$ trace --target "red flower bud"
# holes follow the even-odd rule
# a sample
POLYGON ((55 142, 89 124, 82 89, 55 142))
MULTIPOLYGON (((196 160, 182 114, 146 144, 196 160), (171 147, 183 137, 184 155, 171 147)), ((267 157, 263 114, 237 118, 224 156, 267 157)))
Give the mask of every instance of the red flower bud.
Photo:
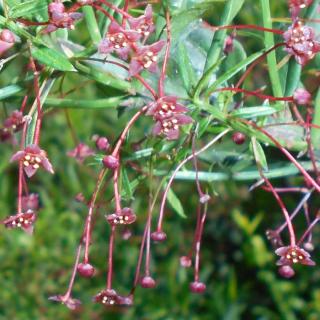
POLYGON ((119 166, 119 162, 118 158, 117 158, 112 155, 108 155, 104 157, 102 161, 104 165, 106 168, 114 170, 118 168, 119 166))
POLYGON ((87 263, 80 263, 79 265, 78 263, 77 270, 78 272, 81 276, 89 278, 93 276, 95 272, 95 270, 93 266, 91 264, 87 263))

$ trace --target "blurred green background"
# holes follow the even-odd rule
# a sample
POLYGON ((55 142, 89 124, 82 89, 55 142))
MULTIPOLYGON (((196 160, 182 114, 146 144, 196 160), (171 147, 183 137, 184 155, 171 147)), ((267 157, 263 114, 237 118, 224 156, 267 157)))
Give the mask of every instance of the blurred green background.
MULTIPOLYGON (((113 211, 111 184, 107 184, 101 198, 102 203, 97 213, 91 253, 92 262, 98 271, 94 279, 77 278, 73 296, 83 301, 80 311, 72 312, 63 306, 47 301, 48 296, 64 293, 70 276, 75 252, 81 234, 87 208, 73 199, 81 191, 87 199, 94 188, 95 177, 99 166, 93 158, 86 161, 86 166, 81 166, 73 159, 66 156, 66 152, 74 148, 75 144, 67 119, 71 122, 78 140, 93 146, 91 139, 92 134, 105 135, 113 143, 131 114, 114 109, 98 110, 51 109, 47 107, 41 144, 47 151, 56 171, 54 177, 41 171, 30 181, 30 191, 39 193, 41 205, 34 236, 30 237, 19 230, 0 230, 0 320, 15 319, 19 320, 84 319, 140 319, 144 320, 209 319, 222 319, 226 320, 247 319, 275 320, 279 319, 294 320, 302 319, 315 320, 320 318, 320 272, 317 268, 297 267, 296 276, 291 280, 284 280, 277 275, 276 258, 264 234, 266 229, 278 226, 283 221, 279 209, 270 194, 259 190, 249 193, 248 187, 253 181, 241 183, 230 180, 210 183, 210 191, 215 193, 209 207, 208 221, 205 227, 201 256, 201 279, 207 284, 207 292, 202 295, 190 294, 188 287, 193 278, 192 270, 179 268, 179 257, 187 253, 192 242, 198 196, 193 181, 178 181, 174 183, 174 189, 185 209, 186 219, 181 218, 169 206, 166 212, 165 229, 169 237, 165 243, 152 246, 152 274, 157 280, 157 287, 151 290, 138 287, 133 308, 116 308, 109 310, 91 302, 91 298, 104 287, 109 228, 104 219, 104 215, 113 211)), ((126 294, 131 287, 142 232, 147 211, 147 180, 143 180, 132 196, 125 194, 124 203, 133 206, 139 218, 132 228, 132 237, 125 241, 119 236, 116 242, 114 286, 120 294, 126 294)), ((0 210, 2 218, 14 213, 17 190, 17 165, 7 163, 12 153, 12 146, 1 144, 0 149, 0 210)), ((239 160, 245 158, 243 168, 254 163, 252 157, 246 158, 249 152, 248 143, 240 147, 230 143, 230 135, 225 138, 217 151, 206 154, 224 172, 228 173, 239 160)), ((79 99, 96 99, 119 94, 114 90, 92 82, 78 75, 68 74, 63 83, 64 91, 76 89, 69 97, 79 99)), ((26 63, 26 57, 19 57, 1 72, 0 85, 5 86, 19 79, 26 63)), ((123 157, 128 157, 132 151, 132 144, 141 140, 150 131, 151 119, 143 119, 132 129, 123 157)), ((238 23, 259 23, 259 7, 256 0, 246 2, 237 19, 238 23)), ((5 119, 7 112, 19 107, 22 98, 16 97, 2 103, 1 116, 5 119)), ((286 1, 271 1, 273 11, 280 17, 288 17, 286 1)), ((70 37, 85 45, 90 40, 83 21, 78 26, 83 38, 76 38, 77 33, 71 32, 70 37)), ((280 185, 300 184, 303 180, 291 177, 274 182, 280 185)), ((159 168, 169 170, 172 164, 163 154, 158 158, 159 168)), ((284 200, 292 210, 298 201, 296 196, 287 196, 284 200)), ((129 180, 134 180, 138 174, 127 164, 129 180)), ((217 10, 209 11, 213 20, 218 19, 221 6, 217 5, 217 10)), ((246 43, 248 50, 256 50, 254 39, 249 38, 246 43)), ((271 163, 279 159, 279 153, 272 151, 268 155, 271 163)), ((298 233, 305 227, 303 219, 297 219, 298 233)), ((55 97, 59 95, 59 83, 55 83, 52 93, 55 97)), ((140 167, 148 168, 148 158, 138 161, 140 167)), ((315 245, 320 240, 316 229, 314 236, 315 245)), ((142 146, 147 147, 157 143, 148 141, 142 146)), ((156 186, 159 181, 155 177, 151 183, 156 186)), ((317 208, 317 203, 312 203, 312 208, 317 208)), ((157 205, 153 216, 159 212, 157 205)))

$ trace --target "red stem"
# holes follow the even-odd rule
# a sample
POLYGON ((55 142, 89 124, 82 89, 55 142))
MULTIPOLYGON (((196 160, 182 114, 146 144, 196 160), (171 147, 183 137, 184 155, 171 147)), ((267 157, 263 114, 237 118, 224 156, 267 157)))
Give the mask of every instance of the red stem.
POLYGON ((115 230, 116 226, 112 226, 111 228, 111 232, 109 240, 109 244, 108 261, 107 280, 106 288, 110 290, 111 288, 112 290, 112 283, 113 265, 113 252, 114 248, 115 230))
POLYGON ((132 18, 132 16, 127 12, 119 8, 105 0, 100 0, 101 4, 102 3, 111 9, 122 15, 127 18, 132 18))

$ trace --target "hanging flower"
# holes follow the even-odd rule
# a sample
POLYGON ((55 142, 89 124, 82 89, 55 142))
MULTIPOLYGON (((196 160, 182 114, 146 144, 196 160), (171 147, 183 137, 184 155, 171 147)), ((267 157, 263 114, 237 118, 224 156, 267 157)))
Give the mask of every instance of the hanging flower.
POLYGON ((158 72, 158 63, 157 65, 159 53, 165 45, 165 41, 161 40, 149 46, 143 46, 137 49, 136 54, 132 57, 129 68, 129 73, 132 77, 133 76, 139 73, 144 69, 154 73, 158 72))
POLYGON ((27 146, 23 151, 19 151, 13 155, 10 161, 10 162, 17 161, 22 161, 23 163, 24 170, 26 174, 29 178, 33 176, 35 174, 39 167, 41 167, 52 174, 54 173, 53 167, 47 157, 47 155, 45 151, 39 148, 39 146, 34 144, 27 146))
POLYGON ((131 29, 133 29, 146 38, 155 30, 155 27, 153 23, 153 16, 152 7, 149 3, 146 8, 144 14, 136 18, 129 18, 128 21, 130 25, 131 29))
POLYGON ((285 246, 287 247, 282 247, 278 248, 275 252, 280 258, 277 263, 277 265, 281 266, 286 265, 290 265, 298 263, 305 265, 314 266, 315 262, 311 260, 310 255, 308 252, 301 248, 297 246, 285 246))
POLYGON ((112 21, 110 25, 107 33, 105 37, 100 44, 99 48, 99 52, 106 54, 116 52, 118 56, 122 59, 126 60, 133 44, 142 36, 136 31, 130 30, 126 30, 120 26, 116 21, 112 21))
POLYGON ((11 115, 3 122, 3 126, 0 130, 0 139, 1 141, 5 141, 12 140, 13 138, 13 133, 20 131, 22 129, 25 119, 21 111, 16 110, 11 113, 11 115))
POLYGON ((114 306, 118 305, 125 306, 130 306, 134 303, 133 302, 132 296, 124 296, 118 295, 116 291, 112 289, 104 289, 96 295, 93 299, 94 302, 100 303, 106 306, 114 306))
POLYGON ((87 145, 83 143, 79 143, 75 148, 67 153, 68 156, 71 157, 75 158, 80 164, 82 164, 84 160, 88 157, 95 155, 95 152, 87 145))
POLYGON ((184 125, 189 124, 193 122, 192 118, 186 115, 182 114, 172 115, 171 117, 157 120, 157 121, 153 129, 153 134, 156 135, 165 135, 168 140, 175 140, 179 138, 179 135, 180 131, 179 130, 181 125, 184 125))
POLYGON ((148 105, 148 109, 145 115, 149 115, 154 116, 155 119, 162 119, 170 117, 174 115, 175 114, 184 113, 188 111, 186 107, 181 104, 177 102, 177 97, 173 96, 164 96, 153 102, 148 105))
POLYGON ((39 195, 35 193, 31 193, 31 194, 22 197, 21 202, 22 206, 22 210, 25 211, 29 210, 36 211, 39 209, 39 195))
POLYGON ((55 295, 57 296, 53 296, 49 297, 49 300, 59 302, 67 306, 69 309, 74 310, 78 308, 81 304, 81 301, 77 299, 75 299, 67 295, 68 296, 62 295, 55 295))
POLYGON ((131 208, 123 208, 120 213, 115 213, 107 215, 106 218, 108 223, 113 226, 118 225, 126 225, 134 223, 136 219, 136 216, 131 208))
POLYGON ((293 19, 297 17, 302 9, 303 9, 311 5, 313 1, 314 0, 289 0, 289 6, 292 16, 293 19))
POLYGON ((25 213, 21 213, 11 216, 10 216, 1 222, 5 227, 9 229, 20 228, 29 234, 32 234, 34 229, 34 223, 36 219, 36 215, 33 211, 29 209, 25 213))
POLYGON ((315 54, 317 54, 320 50, 320 45, 315 39, 314 29, 310 27, 303 25, 302 21, 296 20, 283 35, 285 42, 286 46, 285 50, 290 54, 294 56, 298 64, 304 65, 310 60, 314 58, 315 54))
POLYGON ((4 29, 0 32, 0 57, 15 44, 15 37, 13 33, 10 30, 4 29))
POLYGON ((82 13, 74 12, 66 12, 65 7, 62 2, 57 1, 53 1, 55 2, 50 3, 48 7, 49 23, 47 27, 44 31, 44 33, 50 33, 60 28, 74 29, 74 25, 75 21, 80 19, 84 16, 83 15, 82 13))

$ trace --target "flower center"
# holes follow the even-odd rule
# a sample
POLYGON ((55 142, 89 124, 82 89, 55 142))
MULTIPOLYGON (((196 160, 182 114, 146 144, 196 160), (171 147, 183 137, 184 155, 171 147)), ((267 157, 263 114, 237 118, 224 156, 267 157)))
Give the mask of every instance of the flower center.
POLYGON ((120 215, 113 219, 114 224, 125 224, 129 219, 129 217, 128 216, 120 215))
POLYGON ((172 115, 176 108, 176 106, 172 104, 169 104, 166 103, 162 104, 160 109, 159 111, 159 115, 163 117, 167 117, 172 115))
POLYGON ((169 132, 171 130, 177 130, 178 128, 178 121, 177 119, 173 119, 171 120, 164 120, 162 123, 162 130, 165 132, 169 132))
POLYGON ((141 25, 140 26, 137 30, 137 32, 145 36, 147 36, 151 33, 147 30, 149 30, 149 25, 146 23, 145 23, 141 25))
POLYGON ((304 255, 297 251, 298 250, 293 249, 289 251, 286 256, 286 259, 290 261, 295 264, 296 263, 305 259, 304 255))
POLYGON ((147 69, 148 68, 155 62, 157 61, 158 57, 151 51, 147 51, 143 56, 141 60, 143 67, 147 69))
POLYGON ((42 161, 40 157, 39 157, 29 153, 25 155, 23 161, 23 165, 26 167, 32 166, 34 169, 38 169, 42 161))
POLYGON ((122 33, 118 33, 116 34, 111 34, 107 35, 107 39, 112 43, 115 49, 118 49, 127 47, 128 44, 125 35, 122 33))
POLYGON ((102 301, 103 304, 109 305, 113 305, 115 304, 115 300, 110 297, 106 296, 104 296, 101 301, 102 301))

